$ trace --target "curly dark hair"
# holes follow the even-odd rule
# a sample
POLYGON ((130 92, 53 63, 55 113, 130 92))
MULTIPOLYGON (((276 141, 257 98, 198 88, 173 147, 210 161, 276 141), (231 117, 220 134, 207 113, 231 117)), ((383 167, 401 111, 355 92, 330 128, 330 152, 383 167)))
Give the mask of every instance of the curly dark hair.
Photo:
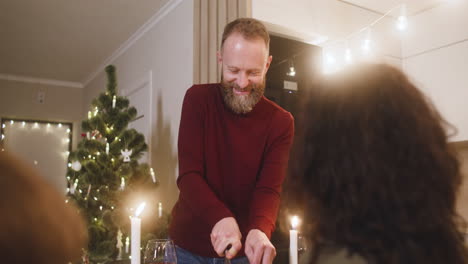
POLYGON ((464 221, 456 212, 456 197, 462 178, 455 152, 448 143, 446 131, 448 125, 421 91, 417 89, 399 69, 383 64, 363 64, 322 80, 312 87, 302 114, 299 118, 301 134, 298 141, 301 147, 297 151, 296 176, 300 176, 299 185, 305 198, 306 218, 315 224, 311 237, 315 245, 319 246, 329 242, 366 258, 369 262, 394 264, 399 263, 467 263, 468 253, 463 241, 464 221))

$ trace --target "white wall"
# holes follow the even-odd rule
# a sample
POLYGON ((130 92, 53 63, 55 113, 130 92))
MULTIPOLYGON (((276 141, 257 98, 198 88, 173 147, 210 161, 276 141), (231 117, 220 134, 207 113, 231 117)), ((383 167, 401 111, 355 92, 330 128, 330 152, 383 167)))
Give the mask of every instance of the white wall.
MULTIPOLYGON (((193 20, 194 8, 192 0, 177 0, 166 3, 171 7, 161 14, 154 26, 132 44, 120 55, 110 62, 116 66, 117 72, 118 89, 125 89, 127 85, 132 84, 147 76, 148 72, 152 71, 152 118, 151 122, 152 132, 151 142, 152 160, 151 165, 154 169, 157 177, 160 181, 158 192, 159 198, 162 202, 165 209, 169 210, 177 200, 178 190, 175 182, 177 165, 177 140, 182 101, 186 90, 190 87, 193 81, 193 20)), ((105 90, 106 84, 106 73, 102 72, 85 87, 85 106, 86 112, 92 99, 105 90)))
POLYGON ((426 94, 428 94, 445 119, 457 128, 458 133, 451 141, 463 141, 468 140, 468 113, 467 109, 468 95, 468 15, 468 1, 463 0, 448 1, 438 7, 415 16, 409 20, 410 30, 408 35, 403 41, 403 66, 405 70, 426 94))

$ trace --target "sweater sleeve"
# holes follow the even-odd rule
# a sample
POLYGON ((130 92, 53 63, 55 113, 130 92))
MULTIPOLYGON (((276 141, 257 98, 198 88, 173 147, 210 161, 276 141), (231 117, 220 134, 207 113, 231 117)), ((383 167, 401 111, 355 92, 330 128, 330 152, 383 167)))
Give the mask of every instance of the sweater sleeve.
POLYGON ((263 162, 262 168, 255 187, 249 217, 249 225, 248 230, 254 229, 258 229, 265 233, 270 238, 275 226, 276 219, 279 208, 281 187, 285 177, 288 164, 290 149, 293 141, 294 131, 294 120, 291 114, 287 113, 274 121, 272 132, 268 140, 268 144, 263 162))
POLYGON ((205 160, 204 155, 205 150, 204 145, 205 133, 204 129, 205 107, 201 100, 206 100, 205 94, 198 92, 195 87, 191 87, 187 92, 184 98, 178 140, 179 175, 177 181, 180 192, 180 197, 189 207, 196 216, 212 228, 217 222, 223 218, 233 216, 232 212, 224 205, 213 191, 206 181, 204 175, 205 160))

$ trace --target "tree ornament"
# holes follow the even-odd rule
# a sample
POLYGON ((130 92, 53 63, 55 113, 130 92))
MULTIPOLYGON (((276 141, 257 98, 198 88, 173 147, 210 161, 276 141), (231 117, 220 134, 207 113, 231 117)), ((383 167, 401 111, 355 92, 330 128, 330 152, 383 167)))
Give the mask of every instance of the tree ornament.
POLYGON ((126 162, 130 162, 130 157, 132 153, 132 150, 124 149, 126 150, 121 150, 122 156, 124 157, 123 161, 126 162))
POLYGON ((100 139, 102 136, 98 130, 95 130, 91 132, 91 137, 92 135, 93 139, 98 138, 96 139, 100 139))
POLYGON ((75 171, 80 171, 82 167, 81 163, 77 160, 71 163, 71 168, 75 171))

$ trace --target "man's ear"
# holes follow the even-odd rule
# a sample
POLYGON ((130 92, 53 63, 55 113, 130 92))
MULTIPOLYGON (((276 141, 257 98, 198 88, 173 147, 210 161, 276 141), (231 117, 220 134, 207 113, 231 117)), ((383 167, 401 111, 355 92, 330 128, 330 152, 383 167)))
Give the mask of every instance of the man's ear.
POLYGON ((216 55, 217 53, 217 62, 220 64, 222 64, 222 58, 221 51, 217 51, 216 55))
POLYGON ((270 55, 267 60, 266 66, 265 73, 267 72, 271 64, 272 60, 272 55, 270 55))

